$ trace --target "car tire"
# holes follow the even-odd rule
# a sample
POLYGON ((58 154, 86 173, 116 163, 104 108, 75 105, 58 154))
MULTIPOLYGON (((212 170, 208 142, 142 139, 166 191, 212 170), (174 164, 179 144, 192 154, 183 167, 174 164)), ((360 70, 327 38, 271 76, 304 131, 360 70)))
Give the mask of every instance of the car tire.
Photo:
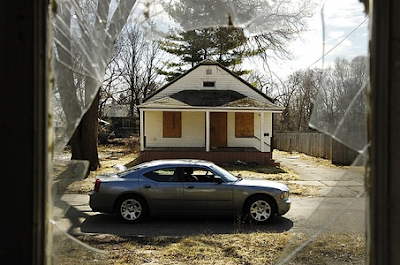
POLYGON ((275 204, 272 198, 265 196, 260 195, 251 198, 247 201, 244 208, 244 212, 245 216, 249 219, 250 223, 260 224, 264 224, 270 221, 275 214, 276 213, 275 204))
POLYGON ((144 199, 138 196, 132 195, 128 195, 130 196, 125 196, 118 201, 117 206, 116 212, 123 221, 129 223, 138 223, 142 221, 147 218, 148 214, 148 207, 144 199))

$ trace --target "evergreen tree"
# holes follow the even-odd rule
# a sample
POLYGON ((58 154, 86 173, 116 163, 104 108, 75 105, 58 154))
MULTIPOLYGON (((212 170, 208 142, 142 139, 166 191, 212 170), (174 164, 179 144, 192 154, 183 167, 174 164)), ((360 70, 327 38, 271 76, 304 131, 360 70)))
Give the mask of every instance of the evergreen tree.
POLYGON ((167 76, 166 80, 169 81, 182 74, 189 66, 192 67, 206 59, 210 59, 215 61, 230 69, 236 74, 241 75, 249 73, 247 70, 242 70, 240 66, 245 58, 257 54, 252 50, 246 49, 244 45, 247 40, 243 33, 242 29, 231 27, 222 27, 218 28, 210 28, 187 31, 178 35, 168 37, 163 41, 160 42, 162 49, 170 54, 175 55, 179 58, 179 62, 165 62, 167 70, 158 70, 159 73, 167 76))
POLYGON ((288 0, 281 0, 275 1, 269 6, 266 1, 255 0, 241 1, 219 0, 176 0, 173 5, 168 3, 163 4, 163 8, 181 28, 177 30, 187 31, 167 38, 161 42, 161 48, 169 53, 178 57, 180 61, 166 63, 166 70, 159 70, 159 73, 166 75, 168 81, 184 72, 188 68, 205 59, 210 59, 220 63, 239 75, 250 73, 240 68, 244 59, 254 56, 259 56, 266 61, 272 57, 276 57, 280 59, 286 58, 290 59, 290 53, 287 45, 298 37, 298 34, 306 30, 307 26, 304 19, 311 16, 313 6, 310 0, 295 2, 288 0), (246 37, 243 28, 252 32, 251 36, 246 37))

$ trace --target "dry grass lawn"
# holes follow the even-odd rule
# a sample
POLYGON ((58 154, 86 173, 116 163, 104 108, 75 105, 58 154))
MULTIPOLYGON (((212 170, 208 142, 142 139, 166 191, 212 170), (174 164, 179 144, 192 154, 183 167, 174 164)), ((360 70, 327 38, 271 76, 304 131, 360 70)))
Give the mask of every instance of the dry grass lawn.
POLYGON ((101 258, 105 258, 107 264, 131 265, 148 264, 156 265, 172 264, 176 265, 191 264, 195 265, 212 264, 234 265, 239 264, 253 265, 266 264, 277 264, 290 255, 291 258, 284 264, 297 265, 365 264, 364 257, 364 239, 363 235, 345 234, 338 235, 326 234, 320 236, 303 249, 292 255, 292 251, 298 247, 304 240, 308 239, 309 235, 288 233, 275 233, 255 232, 246 234, 239 233, 235 234, 203 234, 185 237, 142 237, 138 236, 124 237, 109 235, 87 235, 79 236, 78 239, 93 247, 105 252, 107 256, 101 256, 93 251, 82 251, 82 245, 71 243, 63 245, 63 252, 67 254, 58 259, 58 264, 100 264, 101 258))

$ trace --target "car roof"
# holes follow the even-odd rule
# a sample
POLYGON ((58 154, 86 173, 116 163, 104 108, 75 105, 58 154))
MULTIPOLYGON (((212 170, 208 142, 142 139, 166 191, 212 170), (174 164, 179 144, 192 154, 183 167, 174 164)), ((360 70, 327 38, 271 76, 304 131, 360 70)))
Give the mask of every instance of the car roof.
POLYGON ((162 159, 158 160, 155 160, 147 162, 144 163, 147 164, 148 167, 152 166, 172 165, 187 166, 200 166, 198 165, 206 166, 210 166, 214 165, 214 163, 210 161, 203 160, 197 159, 162 159))

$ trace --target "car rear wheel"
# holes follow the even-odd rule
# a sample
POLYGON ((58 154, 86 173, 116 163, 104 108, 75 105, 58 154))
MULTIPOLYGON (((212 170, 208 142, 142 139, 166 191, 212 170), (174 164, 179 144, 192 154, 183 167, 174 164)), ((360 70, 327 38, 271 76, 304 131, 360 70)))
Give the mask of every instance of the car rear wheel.
POLYGON ((123 221, 130 223, 137 223, 142 221, 146 218, 148 214, 148 210, 146 202, 141 198, 137 196, 132 195, 121 198, 119 201, 117 210, 120 217, 123 221))
POLYGON ((276 213, 275 206, 272 199, 266 196, 258 196, 251 198, 246 204, 245 209, 245 213, 248 217, 252 223, 256 223, 260 224, 267 223, 275 214, 276 213))

